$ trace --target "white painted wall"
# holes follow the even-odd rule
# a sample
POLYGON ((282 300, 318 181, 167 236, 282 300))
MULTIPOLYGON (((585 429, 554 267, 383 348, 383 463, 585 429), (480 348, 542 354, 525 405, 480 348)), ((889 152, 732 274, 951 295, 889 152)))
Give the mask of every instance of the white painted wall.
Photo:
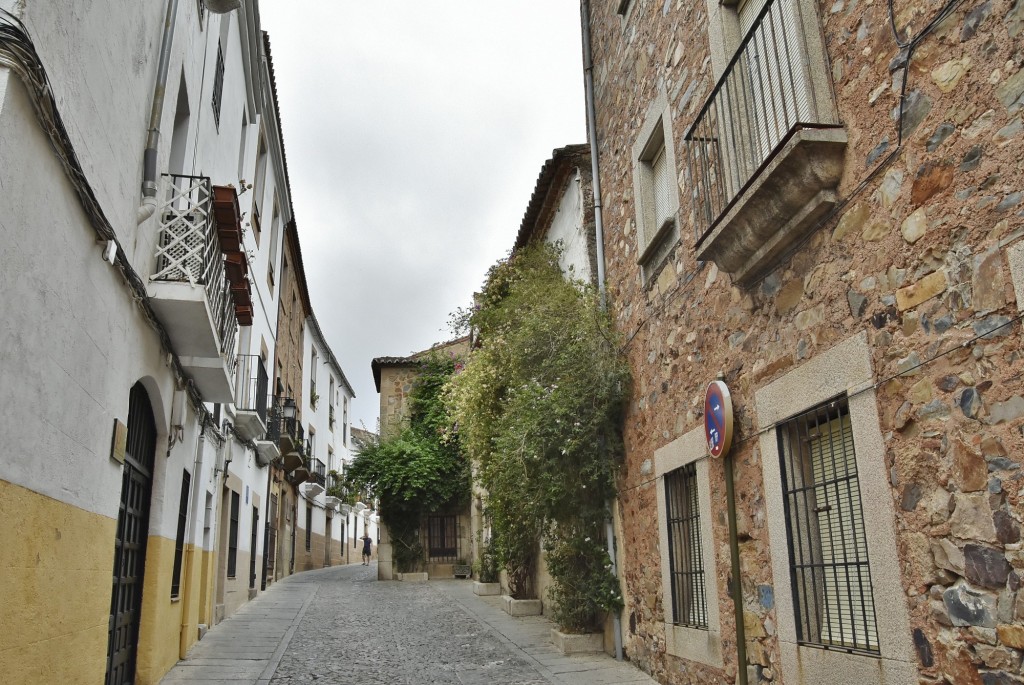
POLYGON ((560 199, 559 204, 546 237, 547 242, 554 244, 560 240, 564 250, 560 260, 560 265, 565 273, 573 273, 576 279, 590 282, 592 278, 586 231, 584 225, 584 206, 581 188, 582 178, 578 168, 569 181, 560 199))
MULTIPOLYGON (((0 69, 0 186, 0 239, 6 247, 0 255, 0 284, 6 296, 0 304, 0 402, 5 408, 0 419, 6 438, 0 478, 95 513, 116 518, 121 481, 121 466, 109 458, 113 419, 127 420, 129 388, 143 378, 155 408, 158 433, 149 532, 173 539, 176 535, 182 471, 192 474, 188 540, 215 550, 223 462, 230 457, 230 471, 244 482, 239 547, 249 552, 252 502, 259 496, 262 523, 266 515, 267 469, 256 467, 252 452, 232 438, 223 448, 209 437, 201 441, 196 413, 177 397, 165 355, 117 271, 100 259, 100 249, 74 192, 40 128, 21 83, 5 69, 0 69), (215 509, 206 527, 206 494, 212 495, 215 509)), ((134 217, 141 200, 142 162, 166 4, 121 0, 83 4, 74 0, 28 1, 21 12, 47 70, 60 111, 83 169, 133 268, 145 280, 153 268, 158 216, 138 227, 134 217)), ((239 184, 239 159, 245 179, 254 179, 256 130, 263 126, 270 157, 265 187, 265 226, 260 244, 248 230, 245 248, 250 251, 255 321, 248 336, 239 336, 240 352, 258 354, 262 343, 273 360, 278 296, 266 279, 273 229, 277 229, 278 260, 290 209, 267 74, 254 85, 243 66, 250 58, 238 27, 256 24, 244 11, 208 16, 201 27, 195 2, 179 2, 159 144, 158 172, 167 171, 181 81, 185 83, 189 112, 184 162, 186 172, 210 176, 213 184, 239 184), (214 122, 211 101, 218 42, 224 47, 225 69, 220 126, 214 122), (272 224, 272 197, 279 197, 279 222, 272 224), (243 111, 253 133, 243 138, 241 128, 243 111)), ((253 192, 242 194, 239 203, 248 220, 253 192)), ((263 50, 257 26, 247 42, 251 49, 263 50)))

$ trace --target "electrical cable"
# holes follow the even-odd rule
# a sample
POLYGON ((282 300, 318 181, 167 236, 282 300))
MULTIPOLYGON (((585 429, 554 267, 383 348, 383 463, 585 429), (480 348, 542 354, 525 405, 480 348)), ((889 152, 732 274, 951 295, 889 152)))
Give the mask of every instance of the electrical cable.
POLYGON ((45 68, 25 25, 10 12, 0 9, 0 65, 9 68, 19 77, 26 89, 40 125, 74 189, 91 226, 101 241, 112 241, 117 245, 115 265, 129 289, 129 294, 159 338, 163 350, 168 354, 172 371, 178 384, 184 388, 204 427, 212 423, 212 418, 192 380, 186 373, 165 329, 151 306, 145 283, 131 265, 85 174, 59 111, 45 68))
MULTIPOLYGON (((1024 312, 984 333, 978 334, 971 338, 901 371, 847 394, 847 398, 856 397, 870 390, 873 391, 893 380, 901 377, 910 375, 913 371, 924 367, 951 353, 967 348, 981 340, 990 338, 992 334, 1002 329, 1024 320, 1024 312)), ((733 442, 734 447, 758 437, 763 434, 774 431, 789 419, 774 422, 746 436, 734 435, 733 442)), ((635 489, 656 481, 658 478, 651 478, 622 490, 627 491, 635 489)))

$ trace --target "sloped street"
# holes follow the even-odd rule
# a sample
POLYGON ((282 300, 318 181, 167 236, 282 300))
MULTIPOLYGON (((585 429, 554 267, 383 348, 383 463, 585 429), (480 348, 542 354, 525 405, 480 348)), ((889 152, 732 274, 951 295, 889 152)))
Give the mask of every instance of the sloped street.
POLYGON ((474 596, 470 581, 456 580, 421 583, 378 582, 375 566, 343 566, 297 574, 278 583, 209 632, 162 681, 166 685, 198 684, 215 685, 319 683, 507 685, 649 683, 655 682, 628 663, 619 663, 604 654, 568 657, 557 652, 548 639, 551 623, 542 617, 509 618, 500 608, 500 598, 474 596))

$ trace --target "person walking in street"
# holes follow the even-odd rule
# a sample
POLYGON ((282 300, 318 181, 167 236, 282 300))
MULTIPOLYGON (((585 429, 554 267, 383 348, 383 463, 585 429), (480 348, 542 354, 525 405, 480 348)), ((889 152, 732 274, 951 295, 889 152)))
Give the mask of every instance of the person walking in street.
POLYGON ((363 540, 363 544, 362 555, 363 561, 362 565, 369 565, 370 560, 371 556, 371 547, 372 539, 368 535, 364 533, 364 535, 361 539, 363 540))

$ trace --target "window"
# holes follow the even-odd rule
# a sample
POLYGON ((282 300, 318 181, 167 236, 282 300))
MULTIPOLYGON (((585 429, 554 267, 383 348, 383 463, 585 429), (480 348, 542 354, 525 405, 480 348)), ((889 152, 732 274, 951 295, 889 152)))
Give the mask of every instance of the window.
POLYGON ((667 523, 669 531, 669 547, 672 605, 672 624, 707 629, 707 614, 703 565, 703 551, 700 527, 696 466, 691 463, 664 476, 667 510, 667 523))
POLYGON ((241 120, 239 148, 238 165, 237 175, 239 179, 244 178, 245 170, 245 166, 248 136, 249 129, 246 110, 243 105, 242 119, 241 120))
POLYGON ((651 106, 633 148, 634 170, 634 187, 636 214, 636 229, 639 255, 637 261, 642 266, 645 281, 649 281, 668 255, 678 238, 678 229, 676 217, 679 207, 676 167, 670 113, 666 94, 661 92, 651 106))
POLYGON ((252 227, 257 246, 259 245, 261 233, 261 225, 260 220, 268 160, 267 149, 264 137, 261 132, 258 139, 255 176, 253 187, 252 227))
POLYGON ((264 552, 267 559, 267 565, 268 573, 272 575, 275 567, 278 517, 278 494, 271 494, 268 516, 269 530, 267 544, 267 548, 264 552))
POLYGON ((305 540, 305 551, 311 551, 311 540, 312 518, 313 509, 311 505, 307 505, 306 510, 305 540))
POLYGON ((754 396, 772 569, 778 638, 782 645, 779 667, 783 682, 834 682, 836 673, 843 672, 845 681, 874 685, 918 680, 918 658, 913 644, 894 526, 895 512, 875 389, 872 348, 864 331, 822 352, 755 392, 754 396), (874 621, 875 609, 884 611, 884 620, 874 621))
POLYGON ((188 513, 191 475, 186 469, 183 474, 180 496, 175 549, 172 574, 171 597, 175 598, 180 596, 180 583, 188 513))
POLYGON ((318 398, 316 394, 316 376, 318 357, 316 349, 312 347, 311 352, 310 381, 310 404, 313 409, 316 409, 317 401, 318 398))
POLYGON ((708 34, 715 85, 687 129, 689 218, 693 224, 696 260, 713 261, 738 284, 748 286, 776 266, 794 244, 817 226, 817 219, 835 205, 847 138, 836 112, 816 3, 806 0, 740 0, 731 7, 716 0, 706 0, 708 34))
POLYGON ((804 644, 833 647, 877 653, 879 649, 868 552, 849 409, 846 396, 817 407, 789 421, 778 430, 785 510, 789 533, 788 546, 798 640, 804 644))
POLYGON ((452 515, 428 517, 428 555, 430 559, 438 561, 449 561, 454 562, 458 557, 458 521, 456 516, 452 515))
POLYGON ((311 425, 308 429, 308 441, 309 451, 307 456, 312 459, 315 455, 315 436, 316 434, 314 429, 311 425))
POLYGON ((224 73, 224 62, 223 51, 220 42, 218 42, 216 65, 213 86, 212 105, 215 122, 219 129, 223 91, 224 73))
POLYGON ((631 4, 631 0, 619 0, 617 8, 616 13, 623 16, 626 16, 630 8, 631 4))
POLYGON ((231 492, 230 516, 228 549, 227 570, 227 574, 228 578, 235 578, 236 574, 238 537, 239 511, 239 494, 236 492, 231 492))
POLYGON ((273 206, 271 228, 270 247, 268 255, 268 274, 267 279, 272 297, 275 280, 275 265, 277 261, 277 255, 279 240, 279 236, 281 232, 281 220, 277 196, 275 191, 273 198, 273 206))
POLYGON ((250 589, 256 588, 256 570, 258 535, 259 509, 256 506, 252 507, 251 529, 250 552, 250 566, 249 570, 250 576, 250 581, 249 585, 250 589))
POLYGON ((657 499, 659 547, 661 562, 662 600, 666 653, 719 668, 723 666, 716 565, 711 518, 711 497, 709 477, 709 461, 703 427, 699 427, 657 449, 654 454, 655 476, 665 482, 655 489, 657 499))

